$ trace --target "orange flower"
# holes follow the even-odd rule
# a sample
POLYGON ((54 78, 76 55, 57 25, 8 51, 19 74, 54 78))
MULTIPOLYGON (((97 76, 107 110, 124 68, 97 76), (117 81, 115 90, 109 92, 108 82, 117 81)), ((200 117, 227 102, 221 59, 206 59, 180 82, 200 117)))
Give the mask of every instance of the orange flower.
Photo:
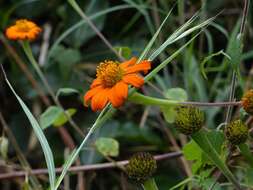
POLYGON ((137 88, 141 87, 144 83, 144 79, 139 75, 139 72, 143 72, 146 73, 151 67, 151 62, 147 60, 143 60, 138 64, 136 64, 137 60, 134 56, 133 58, 129 60, 122 63, 111 61, 106 61, 101 63, 97 68, 97 75, 96 73, 97 78, 93 81, 90 87, 90 90, 86 93, 84 97, 84 102, 86 106, 91 101, 91 107, 93 111, 101 110, 105 107, 108 102, 112 103, 113 107, 118 107, 122 105, 126 99, 128 95, 128 86, 129 84, 137 88))
POLYGON ((25 19, 20 19, 15 22, 15 25, 13 25, 6 29, 6 35, 8 39, 13 40, 33 40, 38 36, 41 31, 41 28, 39 27, 34 23, 25 19))

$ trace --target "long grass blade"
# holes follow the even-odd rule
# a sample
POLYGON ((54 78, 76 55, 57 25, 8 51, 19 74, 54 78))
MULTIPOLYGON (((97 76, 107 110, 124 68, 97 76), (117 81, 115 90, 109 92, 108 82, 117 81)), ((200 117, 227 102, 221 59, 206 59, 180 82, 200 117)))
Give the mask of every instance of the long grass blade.
POLYGON ((213 21, 216 17, 213 17, 193 27, 189 29, 184 32, 183 31, 195 20, 197 16, 193 16, 193 18, 192 18, 187 22, 179 29, 172 34, 155 52, 154 51, 150 57, 151 60, 155 59, 165 48, 175 42, 191 34, 196 31, 205 27, 213 21))
POLYGON ((1 68, 4 74, 4 77, 6 82, 13 93, 17 99, 22 108, 26 115, 29 120, 30 124, 31 124, 36 135, 42 147, 43 151, 45 157, 49 175, 50 187, 52 189, 54 189, 55 179, 55 168, 53 155, 51 149, 45 136, 42 130, 37 121, 30 111, 29 109, 23 101, 17 94, 8 80, 8 79, 5 73, 2 65, 1 64, 1 68))

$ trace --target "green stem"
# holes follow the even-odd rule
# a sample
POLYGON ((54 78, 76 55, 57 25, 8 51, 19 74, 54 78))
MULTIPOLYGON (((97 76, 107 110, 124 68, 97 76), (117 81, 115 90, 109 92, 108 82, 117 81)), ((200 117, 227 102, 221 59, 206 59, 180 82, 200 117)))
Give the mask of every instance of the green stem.
POLYGON ((157 98, 152 97, 143 95, 139 93, 135 92, 130 96, 129 95, 128 100, 132 102, 137 104, 150 105, 164 106, 179 105, 179 102, 174 100, 170 100, 157 98))
POLYGON ((238 144, 238 148, 239 148, 242 155, 246 158, 252 168, 253 166, 253 156, 248 145, 244 143, 239 145, 238 144))
POLYGON ((233 174, 222 160, 217 152, 212 145, 207 137, 205 132, 202 130, 198 131, 200 132, 195 133, 191 136, 192 138, 199 146, 206 155, 221 171, 228 180, 235 186, 237 190, 241 190, 240 184, 238 182, 233 174))
POLYGON ((62 172, 59 177, 56 183, 54 190, 57 190, 61 183, 68 170, 72 164, 76 159, 80 152, 83 148, 90 136, 94 133, 96 129, 102 126, 108 119, 112 117, 112 116, 116 111, 117 110, 113 108, 107 109, 109 106, 105 107, 103 110, 99 115, 95 122, 92 126, 89 131, 85 137, 82 142, 77 149, 73 151, 69 160, 64 164, 62 172))
POLYGON ((63 107, 59 101, 56 97, 53 90, 49 84, 47 80, 41 70, 38 64, 33 55, 31 48, 29 44, 29 41, 21 41, 21 44, 23 49, 25 53, 32 65, 35 70, 39 76, 41 80, 46 88, 48 92, 52 98, 54 102, 58 107, 62 108, 64 114, 73 128, 83 137, 84 137, 84 135, 82 131, 72 119, 68 112, 65 111, 63 107))
POLYGON ((147 180, 142 184, 143 189, 146 190, 158 190, 158 188, 154 179, 155 178, 151 178, 147 180))

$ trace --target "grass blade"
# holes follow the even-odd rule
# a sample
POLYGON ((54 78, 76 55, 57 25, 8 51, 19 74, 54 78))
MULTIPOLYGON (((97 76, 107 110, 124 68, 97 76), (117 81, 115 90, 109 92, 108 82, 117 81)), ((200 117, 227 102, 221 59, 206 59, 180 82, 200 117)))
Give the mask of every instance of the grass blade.
POLYGON ((183 31, 195 20, 197 16, 195 14, 193 17, 180 28, 171 35, 156 51, 152 53, 152 55, 150 57, 151 60, 155 59, 166 47, 175 42, 181 39, 181 38, 185 37, 194 32, 197 30, 202 29, 204 27, 205 27, 211 23, 216 17, 213 17, 193 27, 189 29, 184 32, 183 31))
POLYGON ((31 124, 36 135, 42 147, 43 151, 45 157, 49 175, 50 187, 52 189, 54 189, 55 179, 55 168, 53 156, 51 149, 45 136, 40 126, 37 121, 32 114, 29 109, 23 101, 16 93, 12 86, 8 80, 3 68, 2 64, 1 67, 1 68, 4 74, 4 77, 6 82, 13 93, 17 99, 22 108, 26 115, 29 120, 30 124, 31 124))
POLYGON ((158 36, 162 28, 166 22, 170 15, 175 5, 174 5, 169 12, 159 27, 149 42, 139 57, 138 61, 139 63, 139 61, 144 59, 148 52, 151 48, 158 36))

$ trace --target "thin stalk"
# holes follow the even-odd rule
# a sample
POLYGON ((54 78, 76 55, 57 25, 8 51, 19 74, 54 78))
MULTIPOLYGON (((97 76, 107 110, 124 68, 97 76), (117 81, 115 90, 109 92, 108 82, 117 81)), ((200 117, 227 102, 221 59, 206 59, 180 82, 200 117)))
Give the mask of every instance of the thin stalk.
POLYGON ((212 145, 207 137, 205 132, 201 130, 202 131, 197 132, 190 136, 192 137, 192 138, 199 146, 206 155, 221 171, 228 180, 234 185, 237 190, 241 190, 240 184, 237 180, 233 174, 226 165, 224 161, 222 161, 222 160, 217 152, 212 145))
MULTIPOLYGON (((54 190, 58 190, 57 189, 61 183, 68 170, 79 154, 80 152, 83 148, 89 138, 94 132, 96 129, 102 126, 102 124, 110 118, 111 118, 113 114, 114 114, 116 110, 115 109, 111 109, 107 110, 106 107, 99 115, 97 119, 87 134, 78 148, 79 149, 74 150, 72 153, 70 160, 68 160, 68 161, 64 167, 62 172, 56 183, 55 188, 54 190)), ((109 107, 108 105, 107 107, 109 107)))
POLYGON ((142 184, 143 189, 146 190, 158 190, 158 188, 154 179, 155 178, 151 178, 147 180, 142 184))
MULTIPOLYGON (((240 39, 242 44, 243 38, 242 40, 243 36, 245 30, 246 22, 247 17, 250 3, 250 0, 244 0, 244 4, 243 15, 240 29, 239 36, 240 39)), ((234 99, 235 90, 236 86, 236 79, 237 79, 236 75, 236 71, 233 71, 231 85, 229 97, 229 101, 233 101, 234 99)), ((227 123, 229 122, 231 117, 232 108, 230 105, 227 110, 225 122, 227 123)))
POLYGON ((28 41, 22 41, 21 44, 24 51, 29 60, 42 81, 48 92, 52 98, 54 102, 58 107, 62 108, 64 114, 67 118, 72 127, 83 137, 84 137, 84 133, 82 131, 72 119, 68 112, 66 112, 61 104, 55 95, 53 90, 49 84, 47 80, 41 70, 37 62, 34 57, 30 46, 28 41))
POLYGON ((74 9, 89 25, 100 38, 111 51, 122 61, 124 61, 124 58, 114 49, 112 45, 99 30, 93 23, 89 17, 87 16, 86 15, 82 10, 75 0, 68 0, 69 3, 74 9))
POLYGON ((239 145, 238 144, 238 148, 239 148, 241 153, 246 159, 249 163, 252 168, 253 168, 253 156, 248 145, 244 143, 239 145))

